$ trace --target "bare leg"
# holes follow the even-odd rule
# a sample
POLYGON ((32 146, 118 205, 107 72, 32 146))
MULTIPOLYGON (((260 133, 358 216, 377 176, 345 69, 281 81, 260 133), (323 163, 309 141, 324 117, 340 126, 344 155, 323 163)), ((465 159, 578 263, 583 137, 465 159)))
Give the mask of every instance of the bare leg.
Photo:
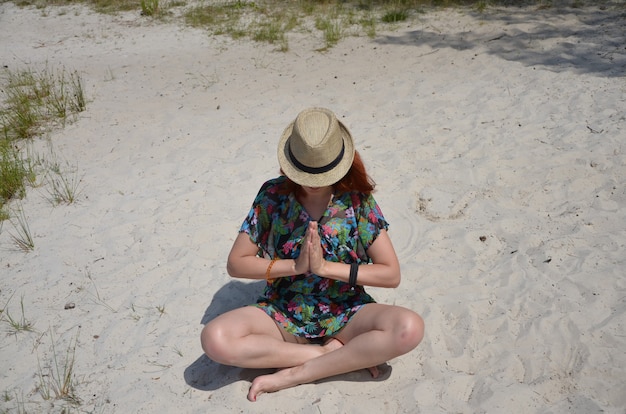
POLYGON ((219 363, 244 368, 282 368, 300 365, 335 348, 334 345, 322 346, 297 343, 294 337, 281 332, 273 319, 260 309, 253 307, 244 307, 226 313, 214 319, 205 326, 201 334, 202 347, 209 358, 219 363))
POLYGON ((416 347, 422 339, 424 328, 422 319, 412 311, 400 307, 377 304, 368 304, 358 312, 350 322, 336 337, 346 344, 331 352, 324 353, 299 365, 279 371, 273 374, 257 377, 253 382, 248 394, 248 399, 253 402, 261 394, 267 392, 273 392, 300 384, 312 382, 319 379, 378 365, 408 352, 416 347))

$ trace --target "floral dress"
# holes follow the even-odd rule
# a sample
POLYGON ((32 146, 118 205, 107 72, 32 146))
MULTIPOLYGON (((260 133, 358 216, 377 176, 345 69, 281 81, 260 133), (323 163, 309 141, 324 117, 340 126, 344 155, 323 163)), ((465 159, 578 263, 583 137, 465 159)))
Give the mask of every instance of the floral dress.
MULTIPOLYGON (((363 305, 375 301, 362 286, 350 287, 348 283, 324 278, 311 273, 273 279, 267 282, 264 292, 255 305, 266 312, 289 333, 314 341, 335 335, 363 305)), ((308 224, 313 219, 298 201, 293 193, 285 194, 279 191, 286 178, 282 176, 264 183, 255 199, 250 211, 239 230, 248 234, 253 242, 259 246, 259 255, 271 258, 294 259, 298 257, 308 224)), ((388 229, 388 224, 372 195, 353 192, 334 195, 318 226, 325 260, 348 263, 372 263, 366 252, 382 229, 388 229)))

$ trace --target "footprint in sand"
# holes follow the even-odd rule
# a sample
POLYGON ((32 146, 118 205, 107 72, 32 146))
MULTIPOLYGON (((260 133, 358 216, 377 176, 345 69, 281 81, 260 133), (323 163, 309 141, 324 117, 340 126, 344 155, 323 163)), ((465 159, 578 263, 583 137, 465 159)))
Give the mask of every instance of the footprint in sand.
POLYGON ((459 196, 459 192, 442 190, 428 187, 419 192, 416 209, 418 214, 430 221, 435 222, 445 220, 455 220, 463 217, 470 203, 477 195, 477 191, 469 191, 459 196))

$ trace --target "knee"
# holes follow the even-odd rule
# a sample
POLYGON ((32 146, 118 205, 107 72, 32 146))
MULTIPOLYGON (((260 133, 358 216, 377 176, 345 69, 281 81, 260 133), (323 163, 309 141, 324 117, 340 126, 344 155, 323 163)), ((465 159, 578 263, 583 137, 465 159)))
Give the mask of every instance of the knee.
POLYGON ((204 353, 212 360, 219 363, 227 365, 231 365, 230 363, 231 357, 229 352, 230 348, 228 344, 227 336, 225 330, 220 325, 209 322, 203 329, 201 333, 201 343, 204 353))
POLYGON ((408 310, 399 323, 396 333, 396 343, 398 354, 404 354, 416 348, 422 340, 424 335, 424 321, 418 314, 408 310))

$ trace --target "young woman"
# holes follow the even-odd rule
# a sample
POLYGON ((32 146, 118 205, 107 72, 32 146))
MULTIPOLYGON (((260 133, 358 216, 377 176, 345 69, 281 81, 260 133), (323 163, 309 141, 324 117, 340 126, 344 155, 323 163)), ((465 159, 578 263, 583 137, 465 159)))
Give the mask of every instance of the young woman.
POLYGON ((255 304, 228 312, 209 322, 202 331, 201 342, 207 356, 218 363, 245 368, 277 368, 276 373, 257 377, 249 388, 248 399, 254 402, 259 395, 359 369, 368 369, 374 378, 378 375, 377 365, 413 350, 422 340, 425 325, 419 315, 405 308, 376 303, 363 286, 396 287, 400 284, 400 268, 397 257, 387 232, 388 224, 372 195, 374 184, 368 176, 348 130, 330 110, 311 107, 301 112, 285 130, 279 142, 278 157, 282 175, 263 184, 240 230, 228 258, 227 269, 232 278, 267 279, 265 291, 255 304))

